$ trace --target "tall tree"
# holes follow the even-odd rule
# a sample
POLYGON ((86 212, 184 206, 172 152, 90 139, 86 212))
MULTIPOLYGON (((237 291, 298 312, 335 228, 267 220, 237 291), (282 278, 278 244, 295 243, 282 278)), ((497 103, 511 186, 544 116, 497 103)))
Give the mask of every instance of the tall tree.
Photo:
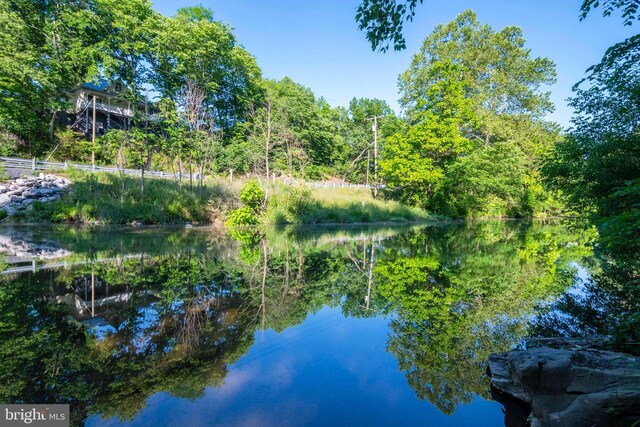
POLYGON ((180 90, 191 80, 205 91, 206 96, 202 103, 215 115, 216 123, 227 133, 235 123, 242 121, 250 103, 259 100, 261 93, 259 85, 261 71, 252 56, 239 45, 229 25, 214 20, 212 11, 200 6, 179 9, 174 17, 162 20, 152 43, 153 83, 163 96, 175 100, 180 90))
POLYGON ((29 150, 32 154, 45 148, 52 139, 57 112, 65 109, 67 103, 66 90, 97 75, 97 58, 99 51, 97 44, 97 15, 93 2, 86 0, 63 1, 53 0, 26 1, 22 0, 1 0, 0 5, 0 21, 3 27, 0 54, 0 78, 2 93, 0 104, 0 126, 3 130, 12 132, 29 142, 29 150), (43 147, 35 146, 38 141, 45 142, 43 147))
POLYGON ((439 75, 431 73, 431 69, 435 64, 447 61, 460 67, 460 76, 466 96, 479 118, 475 125, 466 130, 467 136, 489 144, 502 128, 501 118, 522 115, 538 120, 553 109, 549 92, 541 89, 555 82, 555 65, 550 59, 531 56, 531 51, 525 47, 525 40, 520 28, 511 26, 495 32, 488 24, 480 24, 474 11, 467 10, 447 24, 437 26, 429 37, 425 39, 419 52, 414 55, 409 69, 400 76, 399 83, 401 96, 400 103, 411 121, 426 107, 424 95, 437 80, 439 75))
MULTIPOLYGON (((549 59, 532 57, 519 27, 509 27, 496 31, 478 21, 473 11, 465 11, 452 22, 437 26, 414 57, 408 70, 400 76, 401 104, 411 125, 408 130, 397 135, 386 143, 382 170, 390 188, 401 199, 456 216, 484 216, 490 212, 471 208, 484 204, 478 201, 479 196, 506 200, 502 185, 485 185, 485 191, 476 192, 473 188, 482 183, 461 186, 456 180, 470 178, 459 174, 463 171, 473 172, 476 178, 494 176, 496 170, 481 159, 490 157, 495 145, 507 143, 515 148, 521 161, 506 164, 496 172, 506 174, 498 180, 507 183, 515 176, 520 178, 510 186, 527 187, 526 181, 537 183, 537 160, 553 140, 553 129, 541 119, 554 107, 543 87, 555 81, 554 65, 549 59), (459 206, 451 196, 462 188, 467 189, 466 202, 459 206), (454 173, 451 167, 462 160, 467 165, 454 173), (521 167, 520 171, 513 176, 507 173, 509 167, 521 167), (421 165, 419 174, 410 166, 414 163, 421 165), (477 156, 469 155, 478 150, 488 151, 477 156)), ((521 194, 513 203, 498 203, 505 206, 522 204, 530 195, 521 194)), ((490 215, 506 215, 510 213, 502 209, 490 215)), ((515 209, 522 214, 531 215, 531 211, 515 209)))

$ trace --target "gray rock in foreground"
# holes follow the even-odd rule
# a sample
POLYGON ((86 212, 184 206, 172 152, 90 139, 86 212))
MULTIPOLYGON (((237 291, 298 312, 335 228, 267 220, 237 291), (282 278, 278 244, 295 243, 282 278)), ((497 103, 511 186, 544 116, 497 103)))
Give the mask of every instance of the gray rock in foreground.
POLYGON ((41 174, 36 177, 24 177, 16 179, 0 185, 0 210, 3 210, 10 216, 17 212, 30 209, 32 204, 35 202, 45 203, 59 199, 61 194, 72 182, 66 178, 53 175, 41 174))
POLYGON ((640 425, 640 358, 626 354, 596 349, 575 340, 566 340, 566 345, 555 348, 544 345, 490 356, 488 370, 491 380, 492 396, 505 406, 505 425, 510 426, 530 426, 535 427, 558 426, 625 426, 640 425))

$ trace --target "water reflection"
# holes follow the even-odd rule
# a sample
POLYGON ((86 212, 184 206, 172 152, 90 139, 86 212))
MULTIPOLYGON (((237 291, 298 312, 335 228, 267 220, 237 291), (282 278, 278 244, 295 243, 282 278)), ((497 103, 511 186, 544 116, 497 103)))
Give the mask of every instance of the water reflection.
MULTIPOLYGON (((18 257, 7 252, 0 258, 0 307, 0 402, 54 402, 71 404, 74 424, 81 425, 92 413, 105 419, 134 420, 158 396, 168 394, 179 399, 205 399, 210 390, 223 386, 234 363, 250 364, 251 348, 259 348, 263 334, 293 333, 300 324, 307 335, 314 332, 312 319, 329 309, 340 321, 321 326, 326 333, 339 333, 338 327, 356 327, 359 318, 370 323, 386 342, 386 353, 372 354, 357 367, 364 372, 391 354, 413 393, 448 414, 479 396, 489 398, 484 370, 488 354, 508 349, 526 336, 536 307, 561 295, 572 284, 576 271, 573 263, 589 256, 588 236, 563 226, 512 222, 401 228, 320 228, 302 232, 295 230, 247 230, 230 235, 218 230, 115 229, 101 230, 65 229, 2 229, 0 244, 45 248, 58 256, 37 257, 37 248, 18 257), (31 273, 14 273, 20 268, 30 269, 31 273)), ((318 349, 345 355, 367 346, 360 336, 351 336, 338 347, 318 349)), ((316 383, 315 406, 336 392, 316 383)), ((316 356, 311 367, 326 373, 327 356, 316 356)), ((268 353, 282 357, 295 350, 274 347, 268 353)), ((367 387, 367 393, 379 393, 385 386, 367 387)), ((392 385, 395 380, 387 373, 384 382, 392 385)), ((372 403, 366 410, 375 415, 377 409, 372 403)))

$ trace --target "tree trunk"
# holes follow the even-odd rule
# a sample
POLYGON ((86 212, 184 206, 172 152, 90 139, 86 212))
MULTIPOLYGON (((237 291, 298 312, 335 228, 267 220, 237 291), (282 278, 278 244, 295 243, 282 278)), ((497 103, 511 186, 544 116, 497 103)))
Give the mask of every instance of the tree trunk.
POLYGON ((54 135, 55 121, 57 113, 54 109, 51 118, 49 125, 49 136, 52 141, 54 137, 54 135))

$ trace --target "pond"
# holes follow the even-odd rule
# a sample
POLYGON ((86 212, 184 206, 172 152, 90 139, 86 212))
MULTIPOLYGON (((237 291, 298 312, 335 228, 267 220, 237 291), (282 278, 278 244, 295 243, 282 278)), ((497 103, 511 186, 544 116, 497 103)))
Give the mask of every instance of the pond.
POLYGON ((14 227, 0 228, 0 402, 5 403, 70 403, 73 425, 197 426, 202 425, 402 425, 499 426, 504 424, 503 406, 491 399, 486 367, 488 355, 522 345, 526 337, 565 327, 571 317, 560 312, 559 302, 584 291, 576 284, 588 281, 593 232, 564 224, 508 221, 406 226, 254 229, 230 233, 218 229, 14 227))

